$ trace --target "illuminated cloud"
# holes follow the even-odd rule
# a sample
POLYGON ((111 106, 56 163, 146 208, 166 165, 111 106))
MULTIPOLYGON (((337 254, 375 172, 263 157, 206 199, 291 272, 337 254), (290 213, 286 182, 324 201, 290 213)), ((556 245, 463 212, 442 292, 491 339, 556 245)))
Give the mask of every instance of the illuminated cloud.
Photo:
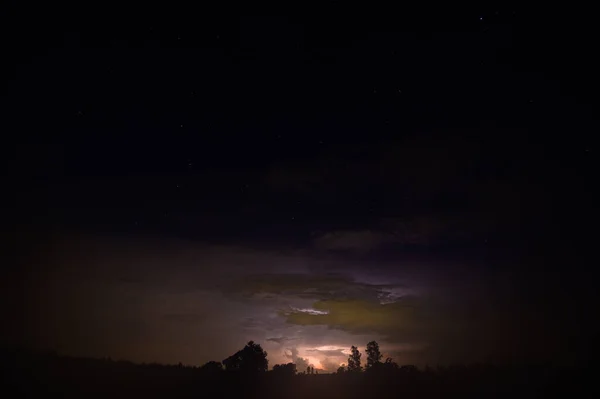
POLYGON ((325 356, 329 358, 330 357, 340 357, 344 358, 348 356, 346 352, 347 350, 346 348, 342 348, 328 347, 329 348, 336 348, 334 349, 318 349, 320 348, 308 349, 306 350, 307 352, 325 356))
POLYGON ((337 361, 327 358, 320 361, 321 366, 323 371, 330 373, 336 372, 337 370, 344 362, 337 362, 337 361))
POLYGON ((287 323, 306 326, 317 325, 324 325, 331 329, 336 329, 348 332, 352 334, 366 334, 370 333, 383 335, 388 339, 403 342, 408 339, 413 339, 423 332, 425 321, 422 316, 422 304, 415 298, 406 298, 402 300, 383 305, 378 302, 355 299, 321 300, 314 303, 313 308, 327 313, 317 315, 305 312, 283 312, 287 323))
POLYGON ((317 256, 252 251, 236 247, 209 247, 185 245, 177 242, 159 247, 153 242, 137 242, 123 247, 102 240, 90 241, 78 237, 57 247, 62 259, 49 259, 58 266, 45 272, 44 279, 37 282, 39 298, 31 302, 31 323, 40 331, 48 332, 32 338, 38 346, 76 355, 118 356, 137 361, 183 362, 193 364, 222 359, 238 350, 251 339, 262 344, 268 352, 271 365, 290 361, 293 346, 297 364, 319 362, 313 366, 326 370, 345 362, 351 345, 363 345, 372 340, 378 341, 383 352, 392 355, 402 362, 448 362, 458 359, 480 358, 490 350, 507 354, 521 332, 511 327, 512 309, 469 298, 485 298, 486 287, 473 272, 452 276, 439 267, 434 274, 428 274, 429 263, 421 262, 415 266, 370 260, 354 274, 351 261, 337 259, 328 263, 317 256), (47 327, 55 325, 62 326, 56 332, 47 327))
POLYGON ((293 347, 285 351, 285 356, 290 360, 297 366, 297 370, 301 372, 302 371, 304 370, 309 366, 313 365, 308 359, 303 357, 299 356, 299 352, 297 348, 293 347))
POLYGON ((325 315, 329 313, 327 310, 319 310, 308 308, 298 308, 292 307, 292 311, 294 312, 298 312, 305 313, 316 316, 319 315, 325 315))

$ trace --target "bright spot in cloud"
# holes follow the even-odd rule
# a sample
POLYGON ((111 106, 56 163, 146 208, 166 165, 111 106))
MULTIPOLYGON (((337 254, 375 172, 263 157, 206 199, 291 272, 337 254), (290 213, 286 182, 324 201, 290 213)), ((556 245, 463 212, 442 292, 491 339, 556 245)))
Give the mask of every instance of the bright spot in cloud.
POLYGON ((320 346, 313 348, 320 351, 334 351, 336 350, 345 349, 338 346, 326 345, 324 346, 320 346))
POLYGON ((292 307, 292 310, 296 312, 309 313, 307 314, 314 315, 325 315, 329 313, 328 311, 323 311, 310 308, 298 308, 292 307))

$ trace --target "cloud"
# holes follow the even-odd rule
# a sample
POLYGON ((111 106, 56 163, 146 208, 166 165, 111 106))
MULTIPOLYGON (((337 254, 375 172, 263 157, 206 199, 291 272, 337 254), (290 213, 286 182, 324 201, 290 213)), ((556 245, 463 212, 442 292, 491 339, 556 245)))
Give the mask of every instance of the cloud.
POLYGON ((284 343, 295 339, 296 338, 282 337, 270 337, 272 338, 267 338, 266 341, 273 342, 274 342, 281 345, 284 344, 284 343))
POLYGON ((330 300, 321 300, 314 303, 313 307, 318 310, 328 311, 328 313, 316 315, 304 312, 292 312, 282 313, 286 318, 286 323, 305 326, 324 325, 331 329, 342 330, 352 334, 367 334, 372 333, 381 335, 392 342, 405 342, 419 337, 431 323, 425 317, 425 310, 422 302, 413 297, 408 297, 392 303, 384 304, 377 302, 358 299, 330 300))
POLYGON ((339 348, 341 349, 331 349, 327 350, 321 349, 308 349, 305 351, 329 357, 347 357, 348 355, 344 353, 345 349, 343 348, 339 348))
POLYGON ((296 364, 298 372, 299 371, 304 371, 308 366, 312 366, 312 364, 310 364, 308 359, 301 357, 298 355, 299 351, 296 347, 293 347, 285 351, 285 357, 292 360, 293 363, 296 364))
POLYGON ((308 365, 313 367, 320 372, 335 372, 341 364, 345 362, 348 356, 349 355, 343 352, 349 350, 338 346, 323 346, 310 348, 294 347, 286 350, 285 357, 292 360, 296 364, 299 371, 304 371, 308 365))
POLYGON ((280 326, 281 322, 266 315, 261 313, 259 308, 252 309, 256 312, 256 317, 247 317, 242 319, 239 323, 239 327, 247 332, 255 334, 270 331, 276 330, 280 326))
POLYGON ((380 304, 387 304, 394 303, 398 301, 402 298, 410 295, 411 291, 403 287, 382 287, 378 295, 379 300, 380 304))
MULTIPOLYGON (((280 274, 275 273, 271 274, 256 274, 244 276, 230 284, 225 290, 226 295, 240 296, 246 300, 251 299, 259 300, 267 298, 271 304, 274 299, 291 298, 314 300, 330 300, 348 298, 359 298, 367 300, 379 301, 381 294, 385 296, 393 292, 397 294, 407 288, 396 284, 372 284, 364 283, 338 273, 298 273, 280 274)), ((306 306, 303 310, 296 309, 296 311, 308 312, 312 311, 314 315, 327 310, 323 309, 313 310, 306 306)))
POLYGON ((474 268, 446 268, 420 260, 394 263, 376 258, 347 260, 320 254, 320 258, 311 257, 305 252, 297 256, 249 250, 237 247, 207 247, 178 243, 157 245, 137 240, 131 245, 121 246, 100 241, 87 242, 81 238, 63 244, 56 259, 50 260, 58 265, 47 271, 37 285, 42 288, 35 303, 33 325, 41 332, 49 325, 62 325, 64 330, 44 335, 35 345, 62 348, 70 353, 83 355, 113 353, 138 361, 154 360, 192 363, 225 358, 250 339, 267 344, 272 363, 289 361, 283 349, 292 345, 297 349, 296 360, 301 365, 312 362, 315 366, 343 360, 341 348, 377 340, 384 352, 391 353, 398 344, 406 346, 397 353, 403 362, 425 359, 433 364, 484 354, 491 350, 501 354, 526 350, 516 346, 519 340, 543 349, 542 340, 531 332, 525 339, 515 320, 533 320, 540 315, 522 308, 484 300, 489 290, 474 268), (95 335, 93 340, 76 341, 75 330, 95 335), (81 243, 85 251, 72 251, 81 243), (164 337, 176 337, 165 344, 164 337), (66 331, 73 324, 79 328, 66 331), (220 345, 204 345, 216 341, 220 345))
POLYGON ((445 238, 454 238, 462 234, 467 221, 448 215, 433 215, 430 214, 399 218, 383 218, 375 225, 369 229, 337 230, 318 234, 313 240, 313 245, 317 250, 334 251, 342 251, 363 254, 382 249, 406 246, 425 246, 438 243, 445 238))
POLYGON ((322 366, 324 371, 330 373, 336 372, 342 363, 337 362, 333 360, 327 359, 325 359, 320 362, 322 366))
POLYGON ((312 315, 323 315, 328 314, 328 311, 326 310, 319 310, 308 308, 300 308, 292 307, 292 311, 297 312, 306 313, 312 315))

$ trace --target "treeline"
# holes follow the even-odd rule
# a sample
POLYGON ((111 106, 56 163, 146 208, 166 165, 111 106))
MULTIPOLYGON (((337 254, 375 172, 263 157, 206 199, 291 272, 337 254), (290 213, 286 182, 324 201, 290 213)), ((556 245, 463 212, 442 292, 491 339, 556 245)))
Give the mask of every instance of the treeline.
POLYGON ((370 397, 384 398, 401 397, 428 398, 445 397, 449 394, 470 397, 568 397, 584 392, 588 393, 595 376, 588 368, 571 369, 544 365, 498 366, 481 364, 418 368, 410 365, 399 366, 390 358, 383 360, 376 341, 367 345, 365 362, 356 347, 352 347, 347 364, 331 374, 318 374, 310 365, 307 370, 298 371, 293 363, 277 365, 268 371, 267 353, 259 345, 251 341, 244 348, 220 362, 212 361, 199 367, 182 365, 140 364, 109 359, 91 359, 25 352, 2 352, 2 373, 4 389, 13 394, 6 397, 38 397, 50 395, 61 397, 185 397, 237 397, 269 399, 274 398, 322 398, 343 397, 347 399, 370 397))
MULTIPOLYGON (((211 373, 216 373, 221 371, 247 373, 257 374, 267 372, 268 368, 268 354, 261 346, 250 340, 246 346, 221 362, 211 361, 202 366, 201 370, 211 373)), ((367 344, 365 352, 367 356, 364 370, 361 361, 362 355, 355 345, 350 348, 351 353, 348 358, 347 366, 341 365, 336 372, 338 374, 349 373, 355 373, 363 371, 382 373, 389 372, 400 368, 391 358, 387 358, 384 363, 381 361, 383 357, 380 351, 379 345, 376 341, 372 341, 367 344)), ((311 375, 318 374, 318 370, 315 371, 314 366, 309 365, 305 370, 297 370, 296 364, 290 362, 286 364, 277 364, 273 366, 271 372, 278 375, 287 375, 306 374, 311 375)), ((416 369, 414 366, 403 366, 401 370, 411 370, 416 369)))

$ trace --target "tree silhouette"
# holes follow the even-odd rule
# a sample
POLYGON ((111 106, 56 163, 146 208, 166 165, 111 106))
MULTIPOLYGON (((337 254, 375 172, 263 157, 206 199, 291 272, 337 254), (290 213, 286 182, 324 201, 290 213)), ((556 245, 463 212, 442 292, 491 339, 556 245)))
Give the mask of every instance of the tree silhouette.
POLYGON ((399 368, 400 372, 401 372, 406 375, 416 375, 418 372, 418 368, 414 365, 404 365, 399 368))
POLYGON ((378 362, 372 365, 369 371, 375 373, 380 374, 391 375, 395 373, 399 368, 397 363, 393 362, 392 358, 388 357, 384 362, 378 362))
POLYGON ((286 364, 278 364, 274 365, 273 370, 273 374, 282 377, 286 377, 293 376, 297 373, 296 366, 294 363, 288 363, 286 364))
POLYGON ((348 363, 347 370, 350 372, 359 372, 362 370, 361 361, 361 354, 358 350, 356 346, 352 346, 351 349, 351 353, 348 359, 348 363))
POLYGON ((344 365, 341 365, 337 370, 337 374, 342 374, 346 372, 346 369, 344 365))
POLYGON ((393 361, 392 358, 388 357, 383 365, 384 365, 389 368, 398 369, 398 364, 393 361))
POLYGON ((268 368, 267 352, 263 350, 259 344, 255 344, 253 341, 249 341, 247 345, 241 350, 226 359, 222 362, 227 371, 240 371, 246 373, 266 372, 268 368))
POLYGON ((241 362, 242 362, 241 354, 241 350, 235 353, 222 361, 223 367, 224 365, 225 370, 230 371, 236 371, 240 369, 241 362))
POLYGON ((380 362, 383 356, 380 351, 378 343, 375 341, 370 341, 366 347, 367 360, 366 367, 367 370, 380 362))
POLYGON ((216 361, 209 361, 200 368, 201 372, 212 373, 218 373, 222 371, 223 371, 223 364, 216 361))

